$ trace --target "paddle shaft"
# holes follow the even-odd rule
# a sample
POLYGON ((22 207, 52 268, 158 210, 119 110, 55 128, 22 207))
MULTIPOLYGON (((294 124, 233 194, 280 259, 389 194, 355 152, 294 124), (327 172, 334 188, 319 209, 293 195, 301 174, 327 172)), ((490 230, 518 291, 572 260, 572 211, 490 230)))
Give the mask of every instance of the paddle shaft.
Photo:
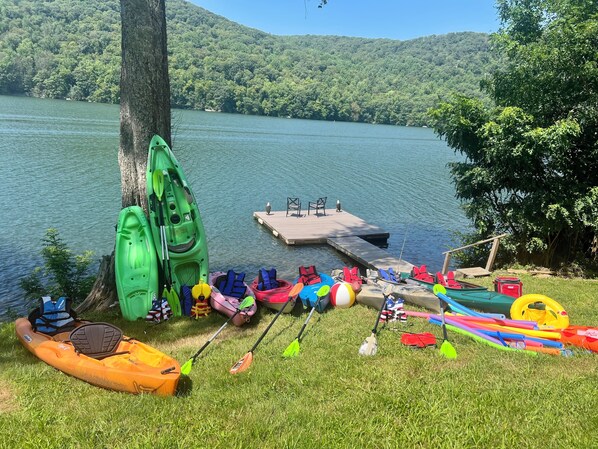
POLYGON ((448 342, 448 336, 446 326, 444 310, 444 306, 442 301, 439 297, 439 304, 440 308, 442 325, 443 335, 443 339, 448 342))
POLYGON ((377 331, 377 329, 382 313, 386 306, 387 300, 388 297, 385 295, 383 295, 383 301, 378 313, 376 321, 374 326, 372 330, 372 335, 375 335, 377 331))
POLYGON ((311 310, 307 318, 301 328, 296 338, 299 342, 304 331, 314 312, 316 308, 319 304, 322 297, 323 296, 318 296, 318 300, 314 306, 312 306, 311 310))
POLYGON ((241 310, 237 309, 233 315, 216 331, 192 357, 193 363, 194 363, 196 359, 203 351, 224 329, 229 323, 237 314, 241 312, 241 310))
POLYGON ((294 297, 290 296, 289 297, 282 308, 278 311, 273 319, 264 331, 250 350, 249 352, 253 353, 254 351, 263 339, 267 333, 286 307, 287 305, 293 298, 294 297))
POLYGON ((162 259, 166 269, 165 272, 169 289, 172 287, 172 275, 170 262, 168 248, 167 238, 166 234, 164 213, 163 206, 163 184, 157 188, 154 192, 158 201, 158 209, 159 215, 158 215, 160 230, 160 235, 162 254, 162 259))

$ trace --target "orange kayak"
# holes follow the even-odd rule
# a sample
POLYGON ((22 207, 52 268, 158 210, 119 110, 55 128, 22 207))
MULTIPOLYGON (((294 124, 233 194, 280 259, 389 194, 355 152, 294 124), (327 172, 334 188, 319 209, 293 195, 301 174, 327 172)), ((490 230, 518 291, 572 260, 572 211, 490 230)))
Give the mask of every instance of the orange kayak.
POLYGON ((65 373, 94 385, 111 390, 136 394, 143 393, 150 393, 162 396, 174 395, 180 376, 180 365, 176 360, 145 344, 133 339, 123 338, 113 352, 101 359, 93 358, 78 352, 69 340, 70 332, 65 332, 52 336, 33 330, 31 323, 27 318, 18 318, 15 324, 17 337, 26 348, 38 358, 55 368, 65 373))

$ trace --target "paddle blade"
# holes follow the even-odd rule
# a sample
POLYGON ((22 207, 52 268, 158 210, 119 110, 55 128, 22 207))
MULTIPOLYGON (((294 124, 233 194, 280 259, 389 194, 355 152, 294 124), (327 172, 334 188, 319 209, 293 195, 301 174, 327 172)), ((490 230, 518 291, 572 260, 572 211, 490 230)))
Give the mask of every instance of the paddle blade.
POLYGON ((246 353, 242 358, 233 365, 230 370, 229 369, 230 374, 237 374, 242 372, 248 369, 250 366, 252 362, 253 358, 253 354, 250 350, 250 352, 246 353))
POLYGON ((296 297, 301 291, 304 287, 304 284, 300 282, 299 282, 293 286, 288 295, 289 298, 296 297))
POLYGON ((178 317, 182 316, 182 312, 179 297, 177 293, 174 288, 164 288, 162 295, 162 297, 166 299, 170 307, 173 316, 178 317))
POLYGON ((444 340, 440 348, 440 353, 445 357, 449 359, 455 359, 457 358, 457 354, 456 350, 453 346, 448 340, 444 340))
POLYGON ((377 352, 377 338, 373 332, 372 335, 366 338, 362 344, 359 350, 359 354, 365 356, 374 356, 377 352))
POLYGON ((255 299, 251 296, 246 296, 240 304, 239 303, 238 309, 241 310, 251 307, 255 303, 255 299))
POLYGON ((298 355, 300 350, 299 340, 295 339, 285 350, 283 353, 283 357, 288 358, 294 357, 298 355))
POLYGON ((164 178, 163 174, 161 170, 156 170, 153 172, 152 179, 152 186, 155 194, 159 201, 161 201, 164 190, 164 178))
POLYGON ((447 291, 445 287, 443 285, 439 284, 435 284, 433 287, 433 293, 436 295, 438 295, 438 293, 442 293, 442 294, 446 295, 447 291))
POLYGON ((188 375, 191 371, 193 364, 193 360, 192 358, 188 360, 181 366, 181 373, 185 375, 188 375))
POLYGON ((330 291, 330 286, 325 284, 320 287, 316 293, 317 297, 321 298, 322 297, 326 296, 330 291))

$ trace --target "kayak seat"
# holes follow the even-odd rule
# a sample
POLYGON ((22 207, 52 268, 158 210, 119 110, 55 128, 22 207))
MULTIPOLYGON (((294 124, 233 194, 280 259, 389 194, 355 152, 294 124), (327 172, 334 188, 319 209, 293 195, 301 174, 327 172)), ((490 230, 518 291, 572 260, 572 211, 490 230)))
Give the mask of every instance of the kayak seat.
POLYGON ((123 337, 122 331, 118 328, 108 323, 101 323, 91 323, 80 326, 71 332, 69 338, 77 353, 83 354, 94 359, 102 359, 112 355, 124 353, 124 352, 115 353, 123 337))
POLYGON ((463 287, 462 286, 459 282, 455 280, 455 275, 454 271, 449 271, 447 274, 447 287, 455 289, 460 289, 463 287))
POLYGON ((299 276, 298 281, 306 285, 311 285, 316 284, 322 282, 321 278, 318 273, 314 264, 308 267, 302 266, 299 267, 299 276))
POLYGON ((177 245, 168 245, 168 249, 170 252, 177 253, 184 253, 188 251, 194 246, 196 241, 194 237, 188 242, 183 244, 177 245))

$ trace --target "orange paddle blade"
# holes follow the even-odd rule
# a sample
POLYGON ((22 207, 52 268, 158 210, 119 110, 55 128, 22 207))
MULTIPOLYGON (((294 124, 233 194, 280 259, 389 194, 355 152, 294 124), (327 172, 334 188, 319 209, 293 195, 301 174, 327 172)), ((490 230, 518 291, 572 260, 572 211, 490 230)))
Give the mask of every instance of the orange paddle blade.
POLYGON ((253 359, 253 355, 252 352, 248 352, 237 362, 233 366, 229 371, 232 375, 242 372, 246 370, 250 367, 251 364, 253 359))
POLYGON ((299 295, 299 294, 304 287, 304 284, 300 282, 299 282, 293 286, 288 295, 289 298, 295 297, 295 296, 299 295))

